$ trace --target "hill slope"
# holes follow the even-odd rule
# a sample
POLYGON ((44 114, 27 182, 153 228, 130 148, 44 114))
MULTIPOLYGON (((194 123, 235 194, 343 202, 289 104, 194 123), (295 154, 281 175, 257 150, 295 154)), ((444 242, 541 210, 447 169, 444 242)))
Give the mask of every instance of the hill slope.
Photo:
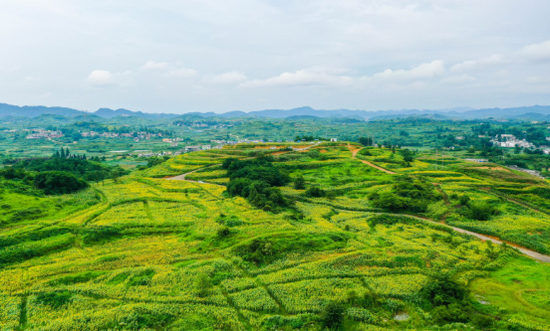
POLYGON ((2 194, 0 268, 0 330, 216 330, 322 330, 326 325, 346 330, 429 329, 438 324, 450 328, 546 330, 550 324, 545 298, 550 292, 550 267, 525 258, 508 246, 497 246, 454 232, 443 225, 426 221, 422 217, 510 236, 510 240, 545 252, 546 234, 530 238, 527 233, 549 230, 550 222, 541 205, 527 207, 495 196, 509 185, 509 194, 519 200, 547 188, 547 183, 512 171, 501 177, 491 164, 484 168, 454 159, 448 161, 445 169, 434 170, 432 155, 419 156, 407 167, 402 156, 387 149, 366 149, 347 144, 295 145, 295 151, 265 149, 266 145, 248 145, 220 150, 212 150, 182 155, 156 166, 70 196, 22 198, 8 189, 2 194), (221 166, 229 158, 241 159, 246 168, 263 159, 259 169, 267 176, 275 168, 293 179, 304 177, 305 189, 297 189, 290 183, 278 189, 291 204, 277 214, 256 208, 256 197, 228 196, 225 186, 236 178, 221 166), (483 223, 458 214, 456 192, 469 195, 473 201, 491 201, 501 212, 483 223), (396 194, 406 200, 405 192, 423 195, 428 209, 416 211, 423 217, 408 216, 415 211, 403 209, 392 211, 374 202, 375 194, 396 194), (32 218, 27 217, 30 208, 49 210, 32 218), (409 178, 415 187, 403 186, 400 178, 409 178), (496 192, 480 190, 491 182, 496 192), (517 186, 521 184, 533 187, 529 193, 517 186), (275 154, 276 158, 258 158, 266 153, 275 154), (163 178, 185 174, 176 181, 163 178), (439 289, 452 289, 443 297, 439 289), (523 301, 513 301, 519 292, 523 301))

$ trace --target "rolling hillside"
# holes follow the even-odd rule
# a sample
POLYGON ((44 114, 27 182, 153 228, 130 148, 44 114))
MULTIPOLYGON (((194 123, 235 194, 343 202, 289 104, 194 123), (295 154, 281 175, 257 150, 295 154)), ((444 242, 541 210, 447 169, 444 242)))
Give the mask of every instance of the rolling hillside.
POLYGON ((513 245, 546 255, 550 254, 550 207, 546 199, 550 186, 543 180, 491 164, 481 165, 451 158, 439 161, 429 154, 418 154, 410 159, 408 153, 345 143, 247 145, 180 155, 158 165, 121 178, 100 183, 72 195, 50 196, 30 196, 5 188, 0 195, 0 330, 321 330, 325 329, 362 330, 416 329, 421 330, 549 330, 550 265, 521 254, 513 245), (500 245, 452 230, 448 225, 499 238, 509 244, 500 245), (236 191, 237 182, 248 187, 236 191))

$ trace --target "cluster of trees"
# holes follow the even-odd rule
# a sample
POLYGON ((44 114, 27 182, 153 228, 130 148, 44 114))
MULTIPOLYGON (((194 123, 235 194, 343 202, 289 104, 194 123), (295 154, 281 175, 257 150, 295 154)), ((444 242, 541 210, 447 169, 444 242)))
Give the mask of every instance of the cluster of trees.
POLYGON ((79 159, 86 160, 87 158, 88 157, 84 154, 80 155, 76 154, 70 154, 70 151, 68 147, 66 149, 62 147, 60 150, 61 151, 57 151, 51 156, 54 158, 66 158, 79 159))
POLYGON ((391 191, 379 193, 375 192, 369 195, 369 198, 375 207, 380 208, 394 212, 402 211, 406 210, 416 212, 425 212, 430 203, 441 199, 441 195, 434 189, 433 185, 424 182, 419 179, 410 177, 402 176, 404 177, 398 177, 392 187, 391 191))
POLYGON ((494 321, 490 316, 484 315, 476 311, 468 299, 470 294, 467 288, 454 282, 449 279, 444 278, 442 279, 437 279, 428 283, 421 291, 422 297, 433 307, 431 314, 435 322, 441 325, 451 323, 471 323, 480 329, 488 329, 493 325, 494 321))
POLYGON ((308 135, 310 136, 303 134, 305 135, 301 135, 303 136, 298 135, 295 137, 295 141, 306 141, 308 142, 317 140, 321 141, 322 140, 328 140, 324 138, 322 138, 318 136, 308 135))
POLYGON ((108 166, 70 154, 69 149, 62 149, 53 156, 55 157, 47 158, 28 159, 18 161, 10 167, 0 169, 0 178, 11 182, 13 187, 25 188, 22 192, 27 191, 31 193, 33 189, 37 189, 45 194, 65 194, 75 192, 85 188, 89 186, 88 181, 98 182, 109 178, 116 181, 119 177, 128 173, 118 166, 114 167, 108 166))
POLYGON ((277 186, 282 186, 290 181, 289 176, 280 172, 272 163, 275 159, 271 156, 262 156, 252 160, 239 160, 232 158, 225 159, 221 167, 227 170, 230 180, 227 186, 227 191, 230 196, 241 196, 247 199, 253 205, 264 210, 274 212, 279 212, 282 208, 290 206, 290 202, 284 198, 277 186))
POLYGON ((500 210, 484 201, 472 201, 467 195, 463 195, 459 196, 455 194, 451 196, 452 199, 456 199, 459 201, 459 205, 461 206, 459 211, 461 215, 470 219, 482 221, 488 221, 491 217, 500 213, 500 210))
POLYGON ((66 194, 78 191, 85 188, 90 185, 84 180, 70 173, 62 171, 44 171, 46 172, 41 172, 35 175, 34 180, 34 184, 36 188, 43 190, 45 194, 49 195, 52 194, 66 194))
POLYGON ((373 138, 371 137, 359 137, 357 141, 364 146, 372 146, 373 144, 373 138))
POLYGON ((22 160, 15 163, 12 167, 16 169, 24 169, 28 171, 38 172, 53 171, 61 171, 69 173, 77 177, 89 181, 98 182, 109 178, 114 179, 126 174, 127 172, 118 166, 114 167, 107 166, 94 161, 81 158, 67 157, 68 149, 62 154, 66 157, 58 157, 34 159, 22 160))
POLYGON ((85 180, 65 171, 54 171, 32 172, 12 167, 8 167, 0 170, 0 177, 6 180, 18 182, 20 185, 32 186, 42 191, 46 194, 65 194, 75 192, 85 188, 89 186, 85 180))

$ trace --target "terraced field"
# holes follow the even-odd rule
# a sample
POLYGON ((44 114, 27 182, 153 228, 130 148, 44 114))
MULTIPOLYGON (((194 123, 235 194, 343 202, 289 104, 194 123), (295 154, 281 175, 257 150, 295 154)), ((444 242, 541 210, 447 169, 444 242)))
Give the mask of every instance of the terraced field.
MULTIPOLYGON (((76 195, 48 198, 73 202, 78 198, 79 209, 62 205, 57 213, 47 213, 32 220, 3 216, 0 237, 0 330, 323 330, 327 325, 331 305, 337 305, 341 330, 440 329, 549 330, 550 321, 546 296, 550 291, 550 266, 529 259, 508 245, 496 245, 454 231, 439 222, 499 237, 543 253, 549 253, 550 222, 544 204, 525 198, 530 195, 541 196, 549 184, 511 171, 505 183, 489 169, 479 169, 459 160, 437 168, 421 155, 407 167, 401 156, 386 149, 371 149, 368 155, 352 154, 361 147, 344 144, 326 144, 299 151, 264 151, 249 146, 181 155, 151 169, 136 172, 115 182, 107 181, 76 195), (253 206, 248 199, 227 194, 225 186, 231 181, 221 163, 228 158, 251 159, 269 152, 277 154, 272 166, 294 179, 304 177, 306 188, 319 187, 325 196, 312 196, 290 183, 280 188, 284 197, 293 203, 276 214, 253 206), (376 205, 372 193, 391 192, 401 176, 421 180, 438 195, 424 211, 391 211, 376 205), (425 296, 431 284, 451 282, 472 291, 462 301, 471 316, 463 320, 445 315, 455 306, 439 305, 425 296), (466 193, 472 201, 484 201, 498 210, 488 221, 473 220, 461 212, 459 197, 466 193), (183 181, 163 178, 188 173, 183 181)), ((25 207, 12 201, 13 209, 25 207)))

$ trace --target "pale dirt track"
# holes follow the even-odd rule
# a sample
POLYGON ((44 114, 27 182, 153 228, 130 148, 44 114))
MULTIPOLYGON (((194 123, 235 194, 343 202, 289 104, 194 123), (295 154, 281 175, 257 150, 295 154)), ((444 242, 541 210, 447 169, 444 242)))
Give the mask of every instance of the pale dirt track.
MULTIPOLYGON (((385 169, 372 163, 371 162, 359 159, 362 163, 369 165, 369 166, 379 170, 385 172, 389 174, 396 174, 395 172, 385 169)), ((356 156, 356 155, 361 148, 355 149, 353 150, 350 144, 348 147, 352 153, 352 158, 357 159, 356 156)))
MULTIPOLYGON (((459 228, 436 222, 426 218, 423 218, 411 215, 405 215, 414 218, 420 220, 436 224, 445 226, 450 228, 457 232, 467 234, 475 237, 484 241, 488 240, 496 244, 502 245, 504 241, 481 234, 459 228)), ((550 256, 542 254, 526 248, 517 245, 512 243, 507 243, 515 248, 522 253, 532 258, 546 263, 550 263, 550 256)), ((372 167, 385 172, 389 174, 396 174, 396 173, 380 167, 368 161, 360 160, 362 162, 372 167)), ((348 144, 348 148, 352 153, 352 158, 356 158, 356 155, 362 148, 354 149, 348 144)), ((531 208, 522 204, 518 203, 519 204, 530 209, 531 208)), ((518 202, 512 201, 516 203, 518 202)))
MULTIPOLYGON (((420 217, 412 215, 394 214, 397 216, 405 216, 419 220, 447 227, 452 229, 457 232, 473 236, 484 241, 489 241, 500 245, 504 243, 504 241, 491 237, 459 228, 436 222, 427 218, 420 217)), ((512 243, 506 243, 509 244, 525 255, 542 262, 550 263, 550 256, 545 255, 512 243)), ((190 180, 185 178, 185 176, 206 168, 201 168, 190 172, 180 175, 174 177, 166 178, 168 180, 182 180, 202 184, 197 181, 190 180)), ((367 161, 359 160, 370 166, 390 174, 397 174, 395 173, 377 166, 367 161)), ((361 148, 353 150, 349 144, 348 147, 352 153, 352 157, 355 158, 356 154, 361 148)), ((306 150, 317 145, 316 144, 299 150, 306 150)), ((223 186, 218 184, 204 183, 212 185, 223 186)), ((386 214, 384 213, 376 213, 379 214, 386 214)), ((216 165, 212 165, 211 167, 216 165)))

